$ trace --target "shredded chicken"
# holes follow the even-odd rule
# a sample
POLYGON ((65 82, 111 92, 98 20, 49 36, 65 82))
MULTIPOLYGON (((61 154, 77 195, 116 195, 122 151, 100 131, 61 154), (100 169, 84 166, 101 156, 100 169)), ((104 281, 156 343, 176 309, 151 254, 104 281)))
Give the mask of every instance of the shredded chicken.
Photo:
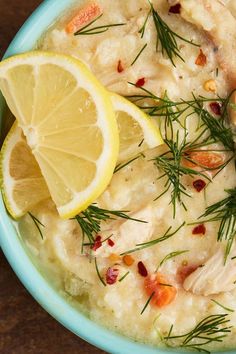
POLYGON ((206 296, 220 293, 230 291, 235 289, 236 271, 236 259, 232 259, 232 255, 228 257, 226 264, 224 264, 225 252, 224 247, 219 247, 213 255, 206 262, 203 266, 199 267, 185 279, 183 286, 186 291, 190 291, 195 294, 200 295, 206 296))

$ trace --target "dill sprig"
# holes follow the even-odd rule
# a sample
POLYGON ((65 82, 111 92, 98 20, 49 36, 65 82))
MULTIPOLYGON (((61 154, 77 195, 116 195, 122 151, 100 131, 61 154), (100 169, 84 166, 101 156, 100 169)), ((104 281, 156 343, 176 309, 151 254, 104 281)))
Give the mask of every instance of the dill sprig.
POLYGON ((41 227, 45 227, 46 226, 41 223, 43 222, 41 222, 30 212, 28 212, 29 217, 30 216, 34 223, 39 233, 42 240, 44 239, 42 231, 40 227, 41 225, 41 227))
POLYGON ((117 281, 121 282, 127 277, 130 272, 128 271, 117 281))
POLYGON ((102 221, 113 220, 111 219, 121 218, 138 222, 146 223, 146 221, 133 218, 126 214, 126 213, 130 211, 125 211, 109 210, 101 208, 95 205, 90 205, 86 210, 82 212, 74 218, 79 224, 80 227, 84 236, 86 235, 88 238, 90 243, 93 244, 95 240, 94 237, 95 234, 99 233, 102 221))
POLYGON ((103 14, 102 14, 96 18, 88 24, 81 28, 76 32, 74 34, 75 36, 80 35, 90 35, 103 33, 107 31, 109 31, 107 30, 112 27, 123 26, 127 24, 125 23, 111 24, 88 28, 89 27, 95 22, 103 16, 103 14))
POLYGON ((172 228, 172 226, 170 226, 164 234, 164 235, 158 238, 144 243, 136 244, 136 248, 132 249, 129 250, 120 254, 121 256, 139 251, 146 248, 153 246, 170 238, 174 236, 185 224, 185 222, 183 222, 177 229, 172 232, 170 232, 172 228))
POLYGON ((221 342, 231 331, 232 326, 228 326, 230 321, 227 314, 214 314, 216 315, 211 315, 205 318, 198 323, 191 331, 186 333, 182 335, 172 335, 173 325, 170 328, 169 334, 164 338, 168 345, 169 345, 168 341, 175 339, 184 339, 178 346, 178 347, 195 350, 199 352, 210 353, 208 350, 202 347, 210 343, 221 342))
POLYGON ((115 168, 114 173, 118 172, 119 171, 128 165, 142 156, 141 154, 131 159, 130 160, 123 163, 118 164, 115 168))
POLYGON ((223 305, 217 301, 213 299, 210 300, 222 308, 226 311, 230 312, 234 312, 234 310, 230 308, 223 305))
POLYGON ((156 51, 160 46, 163 56, 165 53, 170 60, 175 67, 174 58, 177 57, 183 61, 184 61, 183 57, 180 54, 180 49, 177 42, 177 38, 185 42, 195 46, 199 47, 199 45, 194 43, 179 35, 170 28, 163 20, 158 13, 154 8, 152 3, 148 0, 150 5, 150 10, 142 27, 139 32, 143 38, 146 27, 147 22, 150 15, 151 14, 153 18, 154 23, 157 34, 156 47, 156 51))
POLYGON ((207 207, 205 213, 198 218, 208 218, 203 220, 203 222, 209 222, 220 221, 219 229, 217 233, 217 241, 221 241, 225 240, 227 241, 225 253, 225 262, 231 250, 233 242, 235 238, 236 232, 236 188, 227 190, 226 191, 228 195, 223 199, 207 207), (212 216, 209 218, 207 217, 212 216))
POLYGON ((131 64, 131 66, 135 64, 135 63, 138 59, 147 46, 147 42, 141 49, 138 53, 135 58, 131 64))
POLYGON ((181 251, 175 251, 168 254, 162 259, 157 268, 156 271, 157 272, 160 267, 167 261, 180 255, 186 253, 190 251, 188 250, 183 250, 181 251))
POLYGON ((155 291, 153 291, 151 295, 149 297, 142 310, 140 313, 142 315, 148 306, 150 302, 155 294, 155 291))
POLYGON ((99 279, 103 285, 104 286, 106 286, 106 284, 101 275, 99 270, 96 257, 95 258, 95 267, 97 275, 99 279))

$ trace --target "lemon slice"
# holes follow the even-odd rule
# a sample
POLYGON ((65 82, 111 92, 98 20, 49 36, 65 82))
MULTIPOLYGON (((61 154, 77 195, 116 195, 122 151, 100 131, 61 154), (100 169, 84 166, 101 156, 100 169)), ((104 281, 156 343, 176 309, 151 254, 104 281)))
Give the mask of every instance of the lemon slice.
POLYGON ((50 197, 49 191, 36 161, 22 133, 22 130, 14 123, 7 136, 3 144, 1 151, 2 157, 1 161, 2 181, 3 188, 2 189, 4 200, 9 213, 15 218, 19 218, 40 202, 50 197))
POLYGON ((108 93, 81 62, 71 57, 47 52, 36 51, 12 57, 0 63, 0 87, 9 107, 16 118, 39 165, 43 176, 60 215, 64 218, 72 217, 86 208, 103 192, 111 179, 118 155, 119 141, 118 131, 114 113, 108 93))
POLYGON ((120 141, 118 162, 129 159, 146 150, 149 148, 153 148, 163 143, 158 127, 154 124, 150 117, 149 117, 140 109, 132 103, 123 97, 112 93, 111 98, 114 108, 116 112, 116 117, 118 125, 120 141))

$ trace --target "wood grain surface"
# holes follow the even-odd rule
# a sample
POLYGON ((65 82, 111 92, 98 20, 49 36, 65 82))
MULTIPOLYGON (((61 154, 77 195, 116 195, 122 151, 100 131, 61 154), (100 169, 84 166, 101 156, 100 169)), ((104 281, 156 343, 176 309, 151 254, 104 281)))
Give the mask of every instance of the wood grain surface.
MULTIPOLYGON (((16 277, 6 260, 0 249, 0 354, 100 354, 106 354, 106 353, 92 346, 71 333, 57 322, 41 308, 26 290, 16 277)), ((30 14, 42 1, 36 0, 0 0, 0 56, 1 58, 8 45, 21 25, 30 14)))

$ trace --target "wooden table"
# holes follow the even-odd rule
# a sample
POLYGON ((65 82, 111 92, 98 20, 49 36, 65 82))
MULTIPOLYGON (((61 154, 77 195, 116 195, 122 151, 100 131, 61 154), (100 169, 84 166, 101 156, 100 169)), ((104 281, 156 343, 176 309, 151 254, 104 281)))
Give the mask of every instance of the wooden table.
MULTIPOLYGON (((95 348, 74 335, 58 323, 43 310, 34 300, 19 281, 8 264, 2 252, 0 250, 0 353, 3 354, 99 354, 106 354, 105 352, 95 348)), ((0 0, 0 56, 1 58, 8 45, 15 34, 24 21, 29 15, 41 2, 40 0, 0 0)))

